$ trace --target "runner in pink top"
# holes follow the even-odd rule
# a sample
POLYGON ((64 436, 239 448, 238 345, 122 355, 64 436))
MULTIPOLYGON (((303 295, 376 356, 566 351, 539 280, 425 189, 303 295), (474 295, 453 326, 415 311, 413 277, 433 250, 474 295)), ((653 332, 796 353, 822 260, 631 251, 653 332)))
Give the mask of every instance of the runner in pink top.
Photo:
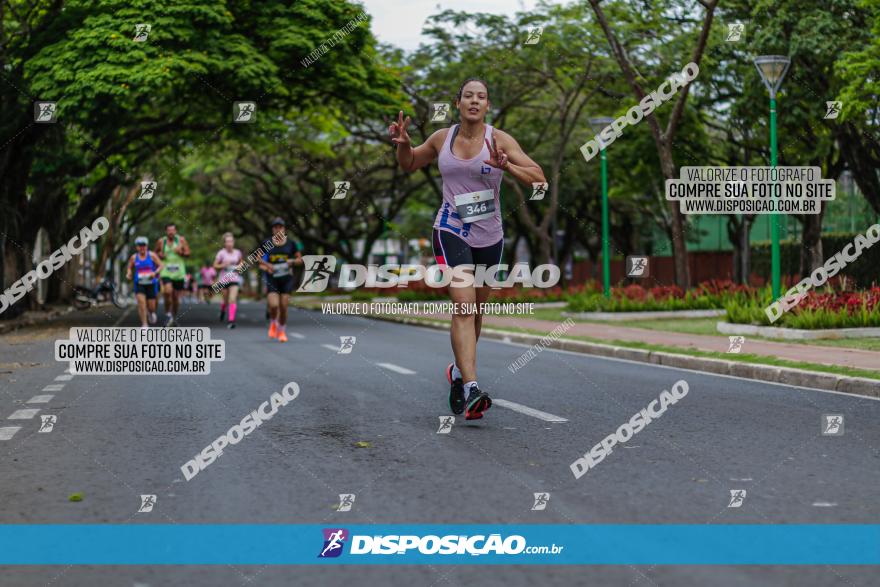
POLYGON ((213 266, 209 265, 205 265, 200 269, 201 281, 199 288, 202 298, 201 298, 204 303, 208 303, 211 295, 211 287, 215 280, 217 273, 213 266))
MULTIPOLYGON (((505 172, 532 188, 535 183, 546 183, 543 171, 521 148, 512 136, 485 123, 485 117, 489 107, 488 83, 471 77, 462 84, 456 96, 455 104, 460 116, 460 123, 433 133, 423 145, 413 148, 407 129, 411 120, 400 111, 398 119, 388 127, 392 142, 397 145, 397 159, 403 170, 411 172, 430 164, 437 158, 443 184, 443 201, 435 218, 432 241, 437 264, 451 267, 500 264, 503 251, 503 231, 501 217, 500 185, 505 172)), ((455 287, 454 279, 449 295, 458 308, 478 307, 477 313, 464 311, 453 313, 450 333, 455 361, 447 367, 446 374, 450 386, 449 405, 454 414, 465 413, 465 419, 479 419, 491 405, 490 396, 479 388, 476 378, 476 346, 483 316, 479 310, 488 299, 491 289, 487 287, 455 287)))
POLYGON ((219 274, 218 282, 221 286, 223 300, 221 304, 220 320, 223 321, 228 307, 228 328, 234 329, 237 306, 237 298, 241 280, 240 270, 243 256, 240 250, 234 248, 234 236, 228 232, 223 235, 224 247, 218 251, 214 261, 214 268, 218 270, 219 274))

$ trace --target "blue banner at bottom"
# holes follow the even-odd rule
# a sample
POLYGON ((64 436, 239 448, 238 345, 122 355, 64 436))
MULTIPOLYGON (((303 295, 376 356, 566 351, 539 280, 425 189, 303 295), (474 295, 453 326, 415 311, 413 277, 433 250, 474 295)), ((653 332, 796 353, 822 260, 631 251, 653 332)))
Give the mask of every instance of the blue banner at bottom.
POLYGON ((202 565, 409 564, 672 565, 880 565, 880 525, 337 525, 137 525, 0 525, 0 565, 202 565))

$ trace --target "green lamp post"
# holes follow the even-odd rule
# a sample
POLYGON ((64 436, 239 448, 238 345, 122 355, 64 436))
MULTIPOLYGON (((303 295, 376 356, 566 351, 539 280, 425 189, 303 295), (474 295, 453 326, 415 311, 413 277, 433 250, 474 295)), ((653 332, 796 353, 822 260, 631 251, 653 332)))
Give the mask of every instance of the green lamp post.
MULTIPOLYGON (((765 55, 754 58, 754 63, 770 95, 770 130, 771 166, 775 167, 777 163, 776 110, 776 94, 790 66, 790 57, 778 55, 765 55)), ((781 292, 781 274, 779 231, 779 213, 773 213, 770 218, 771 226, 771 273, 773 298, 777 299, 781 292)))
MULTIPOLYGON (((607 172, 607 162, 605 144, 598 138, 600 145, 601 175, 602 199, 602 251, 603 273, 603 290, 606 298, 610 298, 611 294, 610 283, 610 254, 609 249, 610 239, 608 191, 607 172)), ((615 119, 608 117, 597 117, 588 119, 590 124, 597 135, 606 127, 612 123, 615 119)))

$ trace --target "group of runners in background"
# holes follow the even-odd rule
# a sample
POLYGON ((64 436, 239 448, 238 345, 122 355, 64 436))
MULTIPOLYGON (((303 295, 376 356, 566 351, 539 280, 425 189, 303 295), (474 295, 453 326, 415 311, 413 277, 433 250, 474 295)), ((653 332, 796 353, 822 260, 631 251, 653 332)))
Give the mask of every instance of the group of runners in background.
MULTIPOLYGON (((126 278, 132 280, 141 326, 145 328, 158 323, 157 311, 159 295, 161 291, 165 311, 164 326, 172 326, 177 323, 182 297, 191 295, 193 275, 186 270, 186 259, 192 254, 186 238, 178 234, 176 224, 170 223, 165 226, 165 235, 157 240, 150 251, 148 237, 140 236, 135 239, 135 252, 128 260, 126 278)), ((259 261, 259 267, 264 274, 270 323, 268 337, 287 343, 286 327, 289 296, 295 286, 292 267, 303 264, 299 244, 287 238, 284 220, 276 217, 272 222, 272 247, 264 252, 259 261)), ((201 299, 207 303, 216 290, 221 294, 219 321, 227 323, 227 328, 235 329, 239 293, 243 280, 242 275, 247 268, 241 250, 235 248, 235 236, 229 231, 222 236, 223 247, 218 250, 212 264, 206 264, 198 272, 198 292, 201 299)))

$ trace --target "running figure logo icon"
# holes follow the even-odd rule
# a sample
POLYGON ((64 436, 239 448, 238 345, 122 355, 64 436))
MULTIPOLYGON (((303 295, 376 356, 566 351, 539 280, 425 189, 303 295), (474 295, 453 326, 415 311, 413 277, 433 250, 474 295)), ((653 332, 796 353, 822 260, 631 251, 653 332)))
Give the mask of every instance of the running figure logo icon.
POLYGON ((141 191, 138 199, 150 199, 153 197, 158 186, 157 182, 153 181, 145 181, 141 183, 141 191))
POLYGON ((151 30, 151 24, 135 24, 135 36, 133 37, 133 41, 138 42, 145 42, 148 38, 148 36, 151 30))
POLYGON ((344 336, 340 338, 340 347, 336 354, 349 354, 351 353, 356 342, 356 337, 352 336, 344 336))
POLYGON ((626 259, 626 269, 628 277, 641 278, 649 277, 648 258, 643 256, 628 256, 626 259))
POLYGON ((234 102, 233 107, 233 121, 236 123, 251 123, 255 122, 256 104, 255 102, 234 102))
POLYGON ((349 535, 347 530, 341 528, 337 529, 323 529, 324 540, 322 549, 317 558, 328 558, 339 557, 343 551, 344 544, 349 535))
POLYGON ((339 494, 340 501, 336 511, 343 512, 351 511, 354 502, 357 494, 339 494))
POLYGON ((742 336, 729 336, 729 348, 726 352, 731 353, 739 354, 744 343, 746 339, 742 336))
POLYGON ((431 122, 447 122, 449 115, 450 103, 432 103, 433 113, 431 118, 431 122))
POLYGON ((336 269, 336 260, 335 256, 325 255, 303 255, 303 261, 304 273, 302 283, 297 291, 303 293, 313 293, 325 291, 329 283, 330 277, 336 269))
POLYGON ((730 490, 730 501, 727 507, 730 508, 737 508, 741 507, 743 503, 746 496, 746 490, 739 489, 737 490, 730 490))
POLYGON ((455 421, 455 416, 439 416, 440 426, 437 431, 437 434, 448 434, 452 429, 452 427, 455 421))
POLYGON ((533 182, 532 184, 533 190, 531 195, 530 200, 543 200, 549 185, 547 182, 533 182))
POLYGON ((735 23, 728 23, 728 33, 726 39, 727 42, 735 42, 740 41, 743 34, 745 30, 745 24, 737 22, 735 23))
POLYGON ((346 181, 334 181, 334 192, 331 199, 343 199, 347 196, 347 192, 350 188, 350 182, 346 181))
POLYGON ((37 123, 55 123, 56 119, 55 117, 57 106, 57 102, 35 102, 34 107, 34 121, 37 123))
POLYGON ((826 113, 823 119, 836 119, 840 113, 842 108, 842 101, 826 101, 826 113))
POLYGON ((527 39, 524 44, 527 45, 535 45, 539 42, 543 32, 543 27, 534 27, 529 29, 529 35, 527 39))
POLYGON ((844 433, 844 416, 841 414, 824 414, 822 417, 822 423, 821 432, 823 436, 842 436, 844 433))
POLYGON ((138 510, 138 513, 148 513, 152 511, 154 506, 156 503, 156 495, 143 494, 140 496, 142 503, 138 510))
POLYGON ((534 503, 530 510, 535 511, 540 511, 545 510, 550 498, 550 493, 534 493, 534 503))
POLYGON ((57 416, 53 415, 42 415, 40 428, 38 429, 38 433, 48 433, 52 431, 54 426, 57 421, 57 416))

